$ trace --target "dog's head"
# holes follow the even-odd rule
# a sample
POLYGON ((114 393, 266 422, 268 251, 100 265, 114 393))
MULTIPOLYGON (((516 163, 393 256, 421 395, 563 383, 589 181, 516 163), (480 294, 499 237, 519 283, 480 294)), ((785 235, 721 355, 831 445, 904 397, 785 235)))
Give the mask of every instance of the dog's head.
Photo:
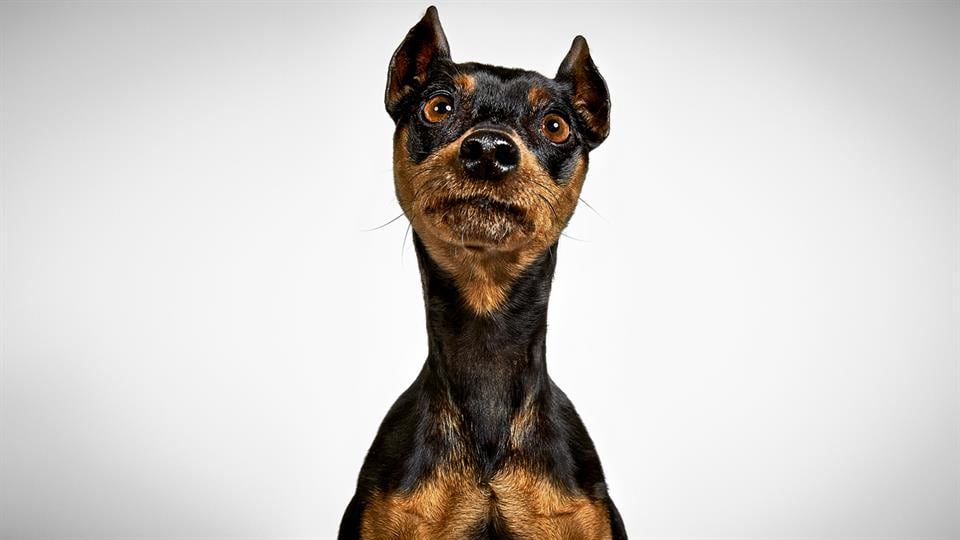
POLYGON ((606 85, 591 58, 585 39, 576 37, 556 76, 552 79, 535 72, 473 63, 454 63, 435 8, 430 7, 420 22, 411 29, 390 62, 385 100, 388 113, 395 120, 394 155, 395 188, 401 206, 433 259, 456 277, 467 303, 479 313, 493 311, 504 301, 509 282, 556 241, 574 211, 585 176, 589 151, 599 145, 608 135, 610 102, 606 85), (470 288, 470 279, 490 285, 470 288))

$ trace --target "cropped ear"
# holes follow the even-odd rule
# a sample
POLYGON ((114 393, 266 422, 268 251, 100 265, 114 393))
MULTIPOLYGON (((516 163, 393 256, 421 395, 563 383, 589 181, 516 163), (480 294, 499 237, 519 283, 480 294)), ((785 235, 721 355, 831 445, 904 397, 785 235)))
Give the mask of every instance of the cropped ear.
POLYGON ((426 82, 430 67, 437 61, 450 60, 449 47, 439 19, 437 10, 434 6, 430 6, 423 17, 407 34, 404 40, 394 53, 389 66, 387 85, 385 95, 385 103, 387 111, 396 121, 398 117, 398 107, 403 98, 426 82))
POLYGON ((562 63, 554 80, 569 84, 572 89, 572 103, 589 130, 585 140, 591 149, 602 143, 609 133, 610 98, 606 83, 591 58, 586 40, 581 36, 577 36, 573 41, 571 48, 562 63))

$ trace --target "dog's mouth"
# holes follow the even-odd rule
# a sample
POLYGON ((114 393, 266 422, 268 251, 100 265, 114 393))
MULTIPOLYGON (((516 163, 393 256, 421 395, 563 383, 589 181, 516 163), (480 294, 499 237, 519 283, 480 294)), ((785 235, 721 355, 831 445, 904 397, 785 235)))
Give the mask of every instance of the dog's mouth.
POLYGON ((511 243, 519 236, 524 236, 532 232, 532 224, 528 218, 526 210, 515 203, 482 195, 476 195, 467 197, 453 197, 440 199, 425 207, 424 213, 442 233, 446 232, 447 240, 457 243, 468 249, 479 250, 511 243))

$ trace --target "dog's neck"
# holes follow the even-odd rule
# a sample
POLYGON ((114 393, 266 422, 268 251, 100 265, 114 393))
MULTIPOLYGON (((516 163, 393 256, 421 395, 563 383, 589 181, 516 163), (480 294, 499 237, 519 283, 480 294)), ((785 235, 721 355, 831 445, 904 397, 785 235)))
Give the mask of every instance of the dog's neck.
POLYGON ((507 300, 498 310, 482 315, 475 313, 464 301, 452 277, 434 262, 419 237, 413 234, 419 263, 425 302, 429 352, 424 372, 426 387, 440 399, 445 399, 454 407, 469 443, 481 461, 492 466, 501 459, 510 446, 511 427, 521 413, 541 406, 550 395, 550 384, 545 361, 545 348, 547 309, 556 260, 556 242, 523 271, 512 285, 507 300))

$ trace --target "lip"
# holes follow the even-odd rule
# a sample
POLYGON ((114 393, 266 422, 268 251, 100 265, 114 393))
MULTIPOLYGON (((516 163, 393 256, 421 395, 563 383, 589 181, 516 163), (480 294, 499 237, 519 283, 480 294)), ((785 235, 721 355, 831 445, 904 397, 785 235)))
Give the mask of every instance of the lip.
POLYGON ((480 251, 487 248, 508 245, 517 239, 517 234, 529 233, 530 225, 525 209, 514 203, 483 195, 474 195, 465 197, 453 197, 441 199, 426 208, 425 212, 440 229, 449 231, 451 240, 473 251, 480 251))
POLYGON ((486 196, 479 195, 475 196, 450 198, 442 200, 428 208, 428 212, 443 211, 448 211, 463 206, 479 209, 486 211, 493 215, 498 215, 520 223, 526 221, 526 212, 519 206, 510 202, 486 196))

